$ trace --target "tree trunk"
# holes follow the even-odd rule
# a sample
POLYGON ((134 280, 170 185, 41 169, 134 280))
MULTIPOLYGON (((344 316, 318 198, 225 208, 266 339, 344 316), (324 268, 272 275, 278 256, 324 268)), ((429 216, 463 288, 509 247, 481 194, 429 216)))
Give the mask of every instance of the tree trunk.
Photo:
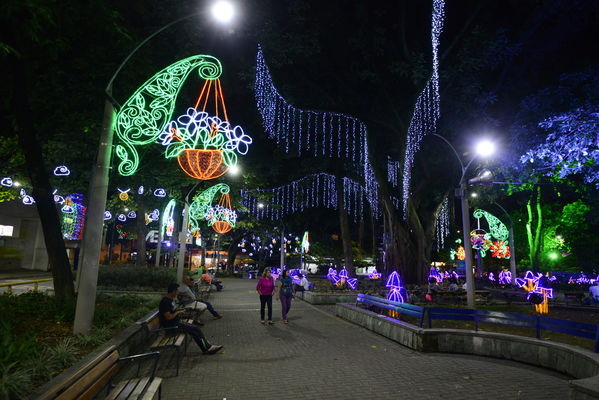
POLYGON ((343 255, 345 267, 349 274, 349 276, 354 276, 355 274, 353 262, 352 247, 351 237, 349 225, 349 219, 344 202, 343 181, 341 177, 337 175, 336 179, 337 187, 337 198, 340 222, 340 227, 343 250, 343 255))
POLYGON ((227 275, 231 275, 233 270, 234 264, 236 257, 239 252, 239 248, 238 244, 239 244, 246 233, 241 230, 238 234, 234 235, 229 245, 227 250, 228 254, 227 261, 227 275))
POLYGON ((136 221, 137 241, 136 245, 137 249, 137 255, 135 265, 138 267, 147 267, 146 250, 146 240, 147 230, 145 222, 145 196, 142 194, 138 196, 138 205, 136 215, 136 221))
POLYGON ((37 137, 33 120, 36 114, 31 111, 28 96, 28 82, 32 82, 27 75, 28 68, 26 61, 13 55, 7 64, 13 66, 14 79, 13 83, 12 106, 16 124, 15 131, 18 136, 19 143, 24 155, 28 174, 33 188, 31 194, 35 201, 40 219, 50 266, 53 277, 55 296, 61 301, 69 300, 74 298, 74 288, 73 277, 63 238, 57 210, 54 200, 47 170, 45 166, 41 147, 37 137))

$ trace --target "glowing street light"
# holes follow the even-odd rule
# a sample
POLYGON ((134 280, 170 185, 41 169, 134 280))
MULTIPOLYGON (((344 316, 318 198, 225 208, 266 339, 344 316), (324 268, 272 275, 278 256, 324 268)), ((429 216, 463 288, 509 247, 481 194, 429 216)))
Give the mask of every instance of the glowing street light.
POLYGON ((229 174, 233 175, 234 176, 239 174, 240 172, 240 167, 239 169, 238 165, 234 165, 229 168, 229 174))
POLYGON ((218 1, 211 6, 211 11, 212 15, 218 22, 225 23, 229 23, 234 18, 235 14, 235 10, 232 3, 228 1, 218 1))
POLYGON ((487 157, 491 155, 495 152, 495 144, 492 142, 488 140, 483 140, 477 144, 476 149, 476 153, 481 156, 483 157, 487 157))
POLYGON ((262 203, 258 203, 258 208, 264 208, 264 204, 262 203))
POLYGON ((549 258, 552 260, 557 260, 558 258, 558 254, 556 252, 552 252, 548 254, 549 258))
POLYGON ((476 198, 477 197, 477 193, 473 192, 471 193, 471 197, 476 198))

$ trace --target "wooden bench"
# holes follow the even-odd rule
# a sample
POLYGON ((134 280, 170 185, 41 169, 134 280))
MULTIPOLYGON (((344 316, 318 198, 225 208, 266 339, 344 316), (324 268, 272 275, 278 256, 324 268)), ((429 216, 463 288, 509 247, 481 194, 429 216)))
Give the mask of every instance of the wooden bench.
POLYGON ((419 319, 419 327, 422 327, 424 318, 424 308, 410 304, 392 301, 384 298, 367 295, 360 293, 356 299, 356 306, 360 303, 375 306, 380 308, 415 317, 419 319))
POLYGON ((94 399, 106 389, 107 393, 105 399, 110 400, 120 399, 125 400, 152 400, 161 398, 161 385, 162 379, 154 376, 160 353, 156 352, 124 357, 120 357, 115 345, 110 347, 98 355, 74 374, 52 387, 36 400, 57 400, 94 399), (113 386, 112 380, 126 362, 138 362, 137 376, 142 361, 151 358, 155 359, 151 375, 146 377, 124 380, 113 386))
MULTIPOLYGON (((176 359, 177 363, 176 370, 176 374, 178 377, 181 358, 181 352, 186 353, 188 341, 186 333, 179 331, 177 327, 163 328, 160 327, 159 311, 157 311, 141 323, 143 329, 145 329, 147 337, 150 342, 149 348, 156 351, 170 349, 175 349, 176 353, 176 359)), ((188 323, 192 323, 192 320, 187 320, 188 323)))

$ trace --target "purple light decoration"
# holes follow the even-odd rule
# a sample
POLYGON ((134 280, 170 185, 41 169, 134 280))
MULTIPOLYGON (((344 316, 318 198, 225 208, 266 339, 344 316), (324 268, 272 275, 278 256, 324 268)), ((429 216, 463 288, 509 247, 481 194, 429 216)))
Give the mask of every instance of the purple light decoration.
POLYGON ((499 283, 503 285, 507 285, 512 283, 512 275, 510 271, 508 271, 502 270, 499 274, 499 283))
POLYGON ((516 278, 515 281, 519 288, 523 288, 528 285, 528 280, 532 281, 534 289, 528 292, 527 299, 529 299, 532 293, 536 293, 544 296, 543 290, 544 290, 548 298, 553 298, 553 291, 551 288, 547 288, 540 286, 540 279, 544 276, 539 272, 536 276, 532 271, 528 270, 523 278, 516 278))
POLYGON ((372 280, 380 279, 383 276, 375 269, 373 271, 368 274, 368 278, 372 280))
POLYGON ((442 282, 443 278, 442 277, 439 273, 435 267, 431 267, 430 269, 429 276, 429 281, 430 279, 430 278, 434 278, 438 284, 439 283, 442 282))
POLYGON ((402 303, 406 300, 402 294, 405 290, 402 286, 401 278, 397 271, 393 271, 389 276, 387 280, 386 285, 389 289, 387 296, 388 300, 402 303))
POLYGON ((137 216, 136 217, 136 212, 134 211, 130 211, 127 216, 127 217, 131 219, 135 219, 137 216))
POLYGON ((11 177, 5 177, 0 180, 0 185, 7 187, 12 187, 13 185, 13 181, 11 177))
POLYGON ((155 190, 154 191, 154 196, 162 198, 166 197, 166 192, 163 188, 159 188, 155 190))
POLYGON ((343 279, 348 279, 349 277, 348 272, 344 267, 339 273, 339 277, 343 279))
POLYGON ((491 281, 495 282, 496 280, 492 271, 491 273, 489 273, 488 279, 491 281))
POLYGON ((117 221, 125 222, 127 219, 126 215, 122 214, 119 214, 117 218, 119 220, 117 221))
POLYGON ((112 217, 112 213, 109 211, 105 211, 104 216, 104 220, 107 221, 105 220, 110 220, 112 217))
POLYGON ((356 278, 350 278, 346 280, 346 284, 353 290, 356 290, 357 288, 358 282, 356 278))

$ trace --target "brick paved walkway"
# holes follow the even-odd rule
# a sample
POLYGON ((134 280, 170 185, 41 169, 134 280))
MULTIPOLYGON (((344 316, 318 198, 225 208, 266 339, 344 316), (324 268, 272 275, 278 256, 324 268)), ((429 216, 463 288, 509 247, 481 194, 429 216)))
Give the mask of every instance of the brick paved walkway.
POLYGON ((225 290, 211 295, 210 301, 225 318, 213 321, 209 316, 203 330, 212 342, 225 345, 224 353, 213 356, 203 356, 193 342, 183 363, 179 377, 173 377, 173 371, 163 369, 158 373, 163 376, 168 375, 163 390, 163 399, 251 400, 314 399, 535 399, 564 399, 568 397, 568 377, 550 371, 514 362, 472 356, 415 352, 378 335, 342 320, 302 301, 294 301, 289 317, 289 326, 280 322, 280 305, 274 304, 275 326, 262 326, 259 322, 259 301, 254 289, 256 280, 225 280, 225 290))

